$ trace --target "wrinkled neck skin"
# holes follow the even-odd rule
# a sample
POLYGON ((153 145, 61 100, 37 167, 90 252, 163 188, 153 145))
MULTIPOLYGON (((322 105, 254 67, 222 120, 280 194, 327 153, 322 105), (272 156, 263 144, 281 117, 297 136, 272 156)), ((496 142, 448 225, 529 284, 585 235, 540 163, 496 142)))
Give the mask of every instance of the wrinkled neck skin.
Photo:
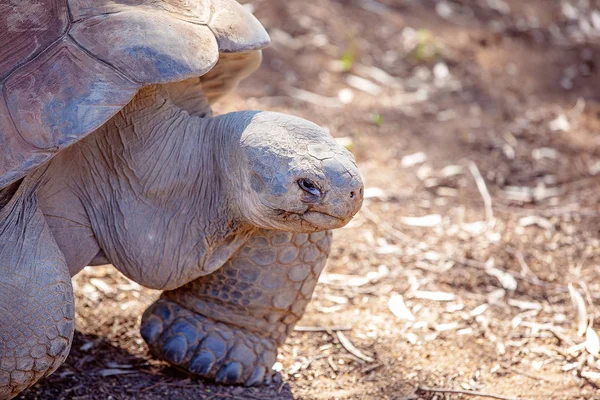
POLYGON ((49 223, 59 245, 65 252, 71 273, 75 273, 89 263, 99 249, 126 276, 145 286, 158 289, 173 289, 219 268, 244 242, 254 228, 239 222, 230 195, 237 192, 236 176, 244 172, 229 165, 236 159, 235 148, 229 141, 239 140, 239 134, 228 132, 210 118, 205 119, 190 115, 163 98, 159 89, 146 88, 125 108, 97 131, 57 156, 52 162, 46 176, 48 180, 43 191, 45 208, 56 214, 61 207, 64 214, 73 213, 87 216, 87 221, 76 220, 75 224, 88 225, 92 232, 95 243, 86 243, 85 248, 72 249, 72 233, 61 239, 61 231, 74 232, 60 225, 74 217, 65 215, 49 223), (68 257, 72 253, 86 255, 68 257))

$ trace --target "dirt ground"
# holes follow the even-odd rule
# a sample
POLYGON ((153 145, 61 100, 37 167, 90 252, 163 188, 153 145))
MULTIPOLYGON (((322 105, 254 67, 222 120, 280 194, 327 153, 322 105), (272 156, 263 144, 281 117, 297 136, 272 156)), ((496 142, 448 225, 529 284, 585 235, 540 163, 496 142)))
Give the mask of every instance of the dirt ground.
POLYGON ((56 373, 21 395, 19 399, 470 399, 493 394, 506 399, 600 399, 600 367, 597 338, 600 314, 593 304, 600 300, 600 76, 600 14, 597 2, 585 0, 308 0, 302 1, 254 0, 248 5, 268 29, 273 40, 260 70, 217 108, 219 112, 253 108, 286 112, 308 118, 328 128, 356 154, 367 188, 364 208, 349 226, 335 232, 333 253, 302 324, 283 347, 277 365, 283 382, 266 388, 219 387, 188 377, 151 356, 138 331, 141 313, 159 294, 134 284, 110 267, 88 268, 74 279, 77 299, 77 331, 69 359, 56 373))

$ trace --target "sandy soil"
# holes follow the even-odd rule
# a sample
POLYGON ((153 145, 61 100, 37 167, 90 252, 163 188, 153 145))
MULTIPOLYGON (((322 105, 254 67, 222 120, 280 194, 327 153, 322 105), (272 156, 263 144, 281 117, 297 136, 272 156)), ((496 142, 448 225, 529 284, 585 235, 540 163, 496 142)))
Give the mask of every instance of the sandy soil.
POLYGON ((23 399, 471 399, 476 392, 508 399, 600 399, 600 366, 595 341, 600 325, 595 305, 600 297, 599 204, 600 143, 599 60, 600 15, 595 1, 555 0, 312 0, 300 1, 254 0, 250 5, 274 39, 259 72, 217 108, 221 112, 250 108, 288 112, 316 121, 349 145, 359 161, 368 192, 364 208, 349 226, 335 233, 333 254, 301 326, 321 328, 319 332, 296 331, 282 349, 278 364, 283 383, 263 388, 219 387, 188 377, 150 356, 138 330, 141 313, 159 294, 130 282, 110 267, 89 268, 75 278, 78 328, 69 360, 54 374, 19 397, 23 399), (451 388, 467 394, 435 392, 451 388))

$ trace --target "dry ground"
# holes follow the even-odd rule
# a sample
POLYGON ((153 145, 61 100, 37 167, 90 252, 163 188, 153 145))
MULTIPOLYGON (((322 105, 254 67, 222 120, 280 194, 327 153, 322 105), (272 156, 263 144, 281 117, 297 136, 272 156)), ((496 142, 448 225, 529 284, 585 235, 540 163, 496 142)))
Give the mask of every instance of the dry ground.
POLYGON ((20 396, 24 399, 471 399, 474 391, 510 398, 543 399, 600 399, 600 366, 593 330, 600 331, 599 313, 594 306, 600 298, 600 189, 600 97, 599 60, 600 15, 593 0, 308 0, 304 1, 254 0, 250 6, 269 30, 273 40, 260 71, 218 108, 219 112, 248 108, 282 111, 313 119, 349 144, 356 155, 368 190, 364 209, 349 226, 335 233, 333 254, 302 325, 330 330, 294 333, 283 348, 279 361, 283 381, 274 387, 251 389, 218 387, 187 377, 151 357, 137 330, 142 311, 158 294, 128 281, 111 268, 87 269, 76 279, 78 330, 68 362, 49 378, 20 396), (335 330, 339 328, 360 353, 353 356, 343 344, 335 330), (461 390, 472 394, 435 393, 425 387, 461 390), (576 330, 590 320, 591 331, 579 337, 576 330))

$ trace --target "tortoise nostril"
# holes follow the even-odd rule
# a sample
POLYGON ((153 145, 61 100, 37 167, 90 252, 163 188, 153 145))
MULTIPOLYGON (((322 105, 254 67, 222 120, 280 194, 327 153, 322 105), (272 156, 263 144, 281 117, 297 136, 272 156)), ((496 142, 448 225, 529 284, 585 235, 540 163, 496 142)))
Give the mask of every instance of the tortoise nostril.
POLYGON ((350 193, 350 198, 352 198, 352 200, 355 196, 355 192, 353 191, 351 192, 350 193))

